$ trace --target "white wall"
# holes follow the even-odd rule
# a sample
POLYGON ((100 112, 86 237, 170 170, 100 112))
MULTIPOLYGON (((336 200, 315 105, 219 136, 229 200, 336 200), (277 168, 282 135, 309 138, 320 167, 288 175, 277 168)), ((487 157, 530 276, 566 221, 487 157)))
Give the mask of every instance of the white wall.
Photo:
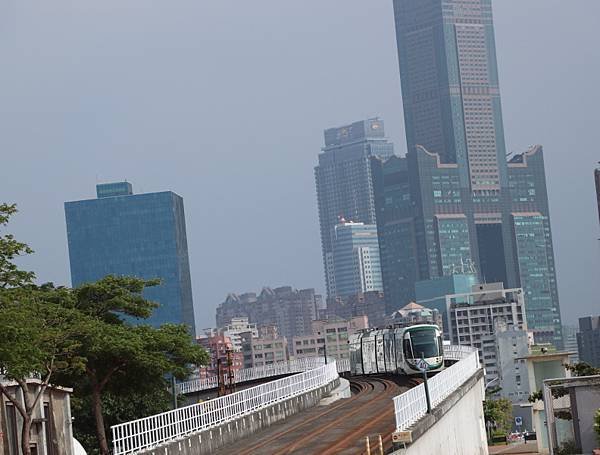
POLYGON ((444 454, 461 455, 488 455, 487 443, 482 403, 483 399, 483 377, 438 421, 406 449, 395 452, 404 455, 444 454))

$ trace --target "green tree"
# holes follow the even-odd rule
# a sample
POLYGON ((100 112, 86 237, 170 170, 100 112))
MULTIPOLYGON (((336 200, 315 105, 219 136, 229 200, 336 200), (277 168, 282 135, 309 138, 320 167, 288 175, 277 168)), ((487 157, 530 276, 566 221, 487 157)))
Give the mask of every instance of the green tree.
MULTIPOLYGON (((12 261, 19 256, 32 253, 33 252, 29 246, 16 240, 12 234, 4 234, 0 236, 0 289, 4 289, 31 284, 35 276, 32 272, 21 271, 12 261)), ((8 224, 10 217, 17 212, 16 205, 3 203, 0 206, 0 228, 4 227, 8 224)))
MULTIPOLYGON (((172 401, 172 395, 166 387, 160 387, 153 390, 131 391, 126 394, 115 394, 109 391, 104 393, 102 397, 102 405, 104 421, 107 429, 114 425, 161 413, 171 409, 172 401)), ((99 453, 94 416, 92 412, 92 400, 89 393, 82 393, 82 389, 76 389, 71 401, 72 407, 72 412, 75 417, 73 424, 74 436, 87 450, 88 455, 95 455, 99 453)))
POLYGON ((484 415, 485 421, 494 423, 497 430, 503 433, 509 433, 512 427, 512 404, 510 400, 504 398, 492 399, 488 397, 483 403, 484 415))
POLYGON ((565 368, 573 373, 573 375, 578 377, 587 376, 600 375, 600 368, 596 368, 584 362, 579 362, 573 365, 569 364, 564 364, 565 368))
POLYGON ((5 396, 11 402, 22 417, 21 440, 22 454, 30 455, 30 433, 33 414, 40 400, 55 374, 79 371, 83 371, 84 359, 77 355, 77 351, 80 347, 77 337, 84 322, 76 311, 66 309, 61 305, 51 302, 51 300, 64 298, 69 294, 62 290, 44 291, 32 289, 27 297, 22 292, 18 301, 7 301, 0 307, 0 372, 9 380, 15 381, 22 393, 23 401, 19 399, 18 394, 11 393, 8 386, 0 382, 0 394, 5 396), (32 379, 36 379, 37 385, 30 384, 32 379), (47 300, 53 292, 58 294, 47 300))
MULTIPOLYGON (((30 454, 30 434, 33 412, 55 373, 82 368, 82 359, 73 354, 78 343, 72 339, 72 332, 79 324, 78 313, 66 310, 59 302, 69 297, 68 291, 55 289, 51 286, 36 287, 33 283, 34 273, 20 270, 13 262, 18 257, 33 252, 25 243, 18 242, 12 234, 1 234, 0 239, 0 374, 7 379, 15 382, 22 393, 18 394, 11 393, 8 386, 0 382, 0 396, 4 395, 13 405, 22 418, 21 439, 22 453, 26 455, 30 454), (35 387, 30 385, 32 377, 39 382, 35 387), (18 399, 18 395, 22 395, 23 400, 18 399)), ((0 207, 0 228, 5 228, 11 218, 17 211, 16 206, 3 203, 0 207)))
POLYGON ((80 335, 78 354, 86 359, 84 374, 64 377, 64 381, 79 391, 77 396, 89 398, 100 454, 105 455, 109 454, 108 428, 104 416, 104 405, 109 397, 126 398, 141 394, 152 395, 168 389, 166 378, 170 373, 179 378, 187 378, 192 364, 205 364, 208 359, 207 353, 193 341, 186 326, 167 324, 157 328, 144 325, 130 326, 124 316, 132 318, 148 318, 156 305, 142 297, 143 287, 157 285, 157 280, 147 281, 135 278, 109 276, 95 283, 86 284, 74 290, 74 309, 93 320, 86 327, 86 331, 80 335))

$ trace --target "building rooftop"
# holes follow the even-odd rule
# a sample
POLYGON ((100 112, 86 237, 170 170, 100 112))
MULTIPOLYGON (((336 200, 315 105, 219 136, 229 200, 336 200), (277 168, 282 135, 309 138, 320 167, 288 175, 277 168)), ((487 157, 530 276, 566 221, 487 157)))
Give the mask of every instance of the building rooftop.
POLYGON ((377 117, 365 120, 342 126, 327 129, 324 133, 325 144, 326 148, 332 146, 337 146, 365 140, 366 139, 384 139, 385 133, 383 120, 377 117))

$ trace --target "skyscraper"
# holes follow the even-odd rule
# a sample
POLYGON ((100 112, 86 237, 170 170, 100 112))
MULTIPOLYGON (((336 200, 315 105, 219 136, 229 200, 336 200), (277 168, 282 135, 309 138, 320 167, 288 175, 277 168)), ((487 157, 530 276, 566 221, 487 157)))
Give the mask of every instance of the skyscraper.
POLYGON ((334 229, 333 261, 334 265, 334 273, 335 295, 341 297, 350 296, 371 291, 383 291, 377 231, 376 225, 372 224, 357 223, 341 220, 340 224, 336 225, 334 229))
POLYGON ((162 280, 160 285, 146 289, 144 296, 160 305, 146 322, 155 326, 165 323, 186 323, 195 334, 194 316, 183 201, 181 197, 170 191, 133 195, 131 183, 118 182, 97 185, 97 199, 84 200, 65 203, 65 208, 72 286, 98 280, 108 275, 132 276, 147 279, 158 278, 162 280))
POLYGON ((502 282, 509 288, 523 287, 528 322, 539 340, 562 345, 561 326, 542 148, 537 145, 507 161, 505 148, 492 15, 491 0, 394 0, 397 40, 408 151, 407 157, 372 161, 385 296, 393 301, 414 299, 414 282, 459 273, 467 266, 476 268, 482 282, 502 282))
POLYGON ((315 174, 319 214, 321 239, 327 291, 329 297, 336 297, 335 290, 333 251, 334 228, 342 217, 349 221, 375 224, 376 219, 370 157, 378 156, 385 159, 393 156, 393 144, 386 140, 383 121, 377 118, 373 118, 337 128, 328 129, 324 133, 325 144, 319 157, 319 164, 315 168, 315 174))
POLYGON ((599 219, 600 217, 600 168, 596 168, 594 172, 596 188, 597 200, 599 219))
POLYGON ((577 339, 579 359, 595 367, 600 367, 600 316, 590 316, 588 317, 579 318, 579 333, 577 333, 577 339))

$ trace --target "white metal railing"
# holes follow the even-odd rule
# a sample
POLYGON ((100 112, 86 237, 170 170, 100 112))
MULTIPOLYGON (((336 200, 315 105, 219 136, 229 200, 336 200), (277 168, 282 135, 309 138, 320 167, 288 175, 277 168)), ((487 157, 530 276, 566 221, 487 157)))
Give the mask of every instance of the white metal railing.
POLYGON ((443 345, 444 355, 445 359, 450 360, 454 360, 459 361, 465 358, 473 352, 475 348, 470 346, 460 345, 443 345))
MULTIPOLYGON (((474 348, 465 346, 444 346, 445 357, 451 360, 459 360, 455 364, 445 369, 428 380, 431 406, 434 407, 438 405, 476 372, 480 368, 478 350, 474 348)), ((401 431, 407 429, 427 413, 427 406, 424 383, 419 385, 393 399, 396 419, 396 430, 401 431)))
POLYGON ((348 359, 340 359, 338 360, 337 361, 337 369, 338 373, 350 372, 350 360, 348 359))
MULTIPOLYGON (((241 369, 234 372, 234 383, 238 384, 258 379, 302 372, 316 368, 324 364, 324 357, 310 357, 281 362, 254 368, 241 369)), ((218 376, 201 379, 195 379, 177 384, 177 392, 181 394, 187 394, 205 390, 214 389, 218 387, 218 376)), ((337 361, 338 372, 343 372, 350 371, 349 359, 342 359, 337 361)), ((223 382, 227 383, 227 378, 224 376, 223 382)), ((334 359, 328 358, 332 361, 334 359)))
POLYGON ((177 409, 160 414, 113 426, 112 430, 114 455, 133 454, 185 436, 223 424, 276 403, 313 390, 328 384, 338 377, 336 362, 333 360, 327 364, 307 371, 205 402, 177 409))

